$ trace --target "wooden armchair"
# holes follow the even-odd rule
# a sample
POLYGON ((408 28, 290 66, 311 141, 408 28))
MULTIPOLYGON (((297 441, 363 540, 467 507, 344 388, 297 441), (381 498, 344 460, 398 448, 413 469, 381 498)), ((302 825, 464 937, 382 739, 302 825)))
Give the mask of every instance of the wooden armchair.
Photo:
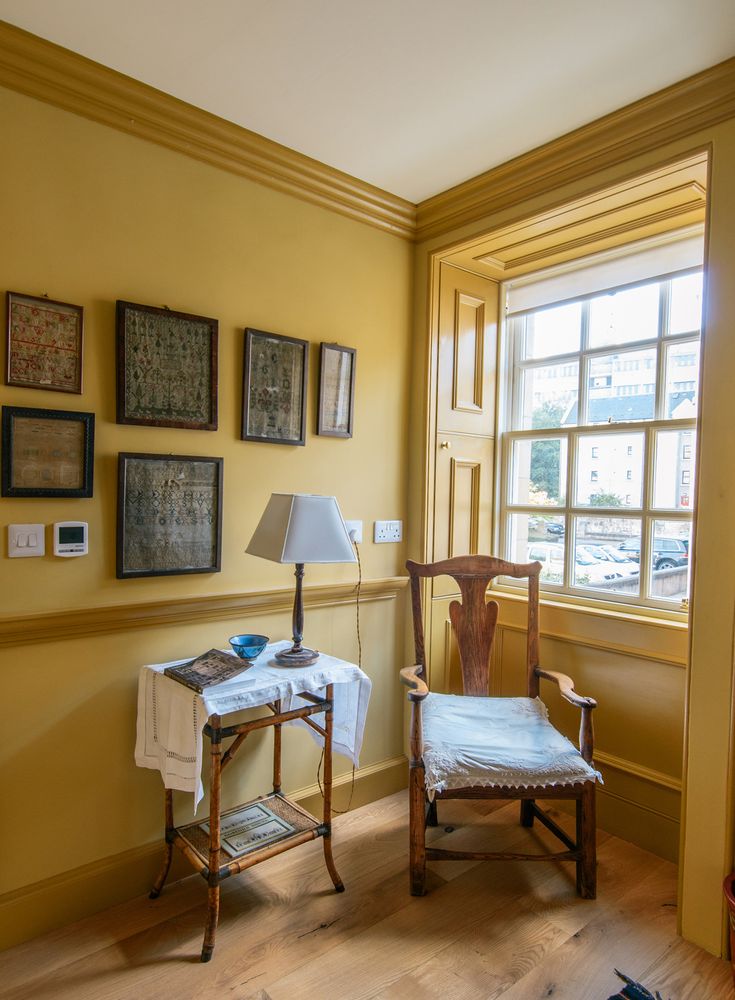
POLYGON ((575 861, 577 894, 591 900, 596 894, 595 786, 599 775, 592 767, 593 745, 592 711, 597 702, 578 695, 569 676, 539 666, 539 563, 517 564, 478 555, 458 557, 430 564, 406 563, 411 582, 416 664, 401 671, 401 681, 408 686, 412 712, 410 736, 410 893, 424 895, 426 860, 524 860, 575 861), (566 850, 547 854, 525 854, 462 852, 425 847, 425 826, 437 824, 437 801, 452 798, 520 799, 520 822, 530 828, 537 817, 562 843, 566 850), (499 575, 528 581, 527 698, 488 698, 490 656, 498 613, 498 602, 485 600, 488 584, 499 575), (449 614, 459 649, 464 695, 431 694, 428 689, 421 604, 420 579, 448 574, 457 581, 463 600, 450 603, 449 614), (579 751, 548 722, 546 708, 538 698, 540 678, 556 683, 564 699, 581 709, 580 746, 579 751), (536 805, 536 798, 576 800, 576 842, 536 805))

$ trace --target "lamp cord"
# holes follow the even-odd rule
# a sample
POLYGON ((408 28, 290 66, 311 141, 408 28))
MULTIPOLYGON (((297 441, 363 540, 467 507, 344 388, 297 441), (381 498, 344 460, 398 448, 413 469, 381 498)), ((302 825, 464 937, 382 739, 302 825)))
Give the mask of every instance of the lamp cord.
MULTIPOLYGON (((351 540, 356 554, 358 569, 358 581, 356 591, 356 627, 358 647, 358 667, 362 668, 362 650, 360 626, 360 603, 362 580, 362 573, 359 546, 354 540, 351 540)), ((342 815, 350 811, 354 794, 355 784, 355 775, 356 769, 353 763, 352 772, 350 793, 348 803, 346 808, 342 810, 332 807, 333 814, 342 815)), ((324 748, 322 747, 317 773, 317 782, 322 799, 324 799, 324 792, 321 780, 321 771, 324 758, 324 748)))

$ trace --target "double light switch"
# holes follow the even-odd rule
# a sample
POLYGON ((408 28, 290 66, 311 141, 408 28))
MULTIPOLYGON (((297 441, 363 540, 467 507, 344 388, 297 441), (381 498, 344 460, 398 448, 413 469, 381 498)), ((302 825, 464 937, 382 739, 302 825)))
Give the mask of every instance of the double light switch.
POLYGON ((10 524, 8 528, 8 556, 13 558, 45 556, 45 524, 10 524))

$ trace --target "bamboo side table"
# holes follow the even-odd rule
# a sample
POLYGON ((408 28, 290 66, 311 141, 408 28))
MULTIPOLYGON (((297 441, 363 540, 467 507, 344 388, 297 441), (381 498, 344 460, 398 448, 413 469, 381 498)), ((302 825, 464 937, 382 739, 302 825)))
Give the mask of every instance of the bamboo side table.
POLYGON ((223 726, 220 715, 212 715, 203 730, 210 741, 210 808, 208 820, 202 820, 180 827, 174 825, 172 789, 165 789, 165 849, 163 866, 150 892, 151 900, 160 895, 170 869, 174 847, 177 847, 208 884, 208 905, 201 956, 201 962, 209 962, 213 953, 218 922, 221 884, 224 880, 272 857, 319 837, 323 839, 325 863, 336 892, 344 892, 344 886, 337 872, 332 855, 331 831, 333 694, 333 684, 325 687, 325 698, 305 692, 298 696, 310 704, 283 713, 281 700, 266 705, 272 714, 234 726, 223 726), (302 719, 324 738, 324 803, 321 821, 284 796, 281 790, 281 760, 282 724, 295 719, 302 719), (274 728, 273 792, 267 795, 255 798, 221 814, 221 775, 251 732, 268 727, 274 728), (242 856, 222 861, 221 819, 255 803, 265 805, 294 828, 292 832, 260 848, 253 848, 242 856), (310 717, 324 713, 324 727, 310 717), (223 740, 235 739, 223 752, 223 740), (201 825, 207 821, 210 827, 208 837, 201 825))

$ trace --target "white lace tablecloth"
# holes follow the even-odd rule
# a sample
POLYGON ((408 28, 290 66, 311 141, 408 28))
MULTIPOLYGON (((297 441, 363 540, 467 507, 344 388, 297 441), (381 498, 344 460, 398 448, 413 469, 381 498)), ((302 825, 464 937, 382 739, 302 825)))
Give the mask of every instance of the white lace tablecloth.
MULTIPOLYGON (((196 807, 203 796, 201 776, 204 726, 211 714, 223 715, 281 699, 283 712, 302 707, 306 702, 297 696, 302 692, 323 695, 325 686, 333 683, 333 751, 346 757, 358 767, 367 710, 372 684, 367 675, 356 665, 322 653, 317 663, 301 668, 279 667, 274 660, 274 653, 291 645, 290 640, 269 644, 249 669, 225 682, 208 688, 200 695, 162 673, 166 667, 187 662, 190 658, 142 667, 139 676, 137 730, 135 761, 138 766, 160 770, 165 787, 194 793, 196 807)), ((324 739, 299 718, 292 722, 306 728, 321 746, 324 739)))

